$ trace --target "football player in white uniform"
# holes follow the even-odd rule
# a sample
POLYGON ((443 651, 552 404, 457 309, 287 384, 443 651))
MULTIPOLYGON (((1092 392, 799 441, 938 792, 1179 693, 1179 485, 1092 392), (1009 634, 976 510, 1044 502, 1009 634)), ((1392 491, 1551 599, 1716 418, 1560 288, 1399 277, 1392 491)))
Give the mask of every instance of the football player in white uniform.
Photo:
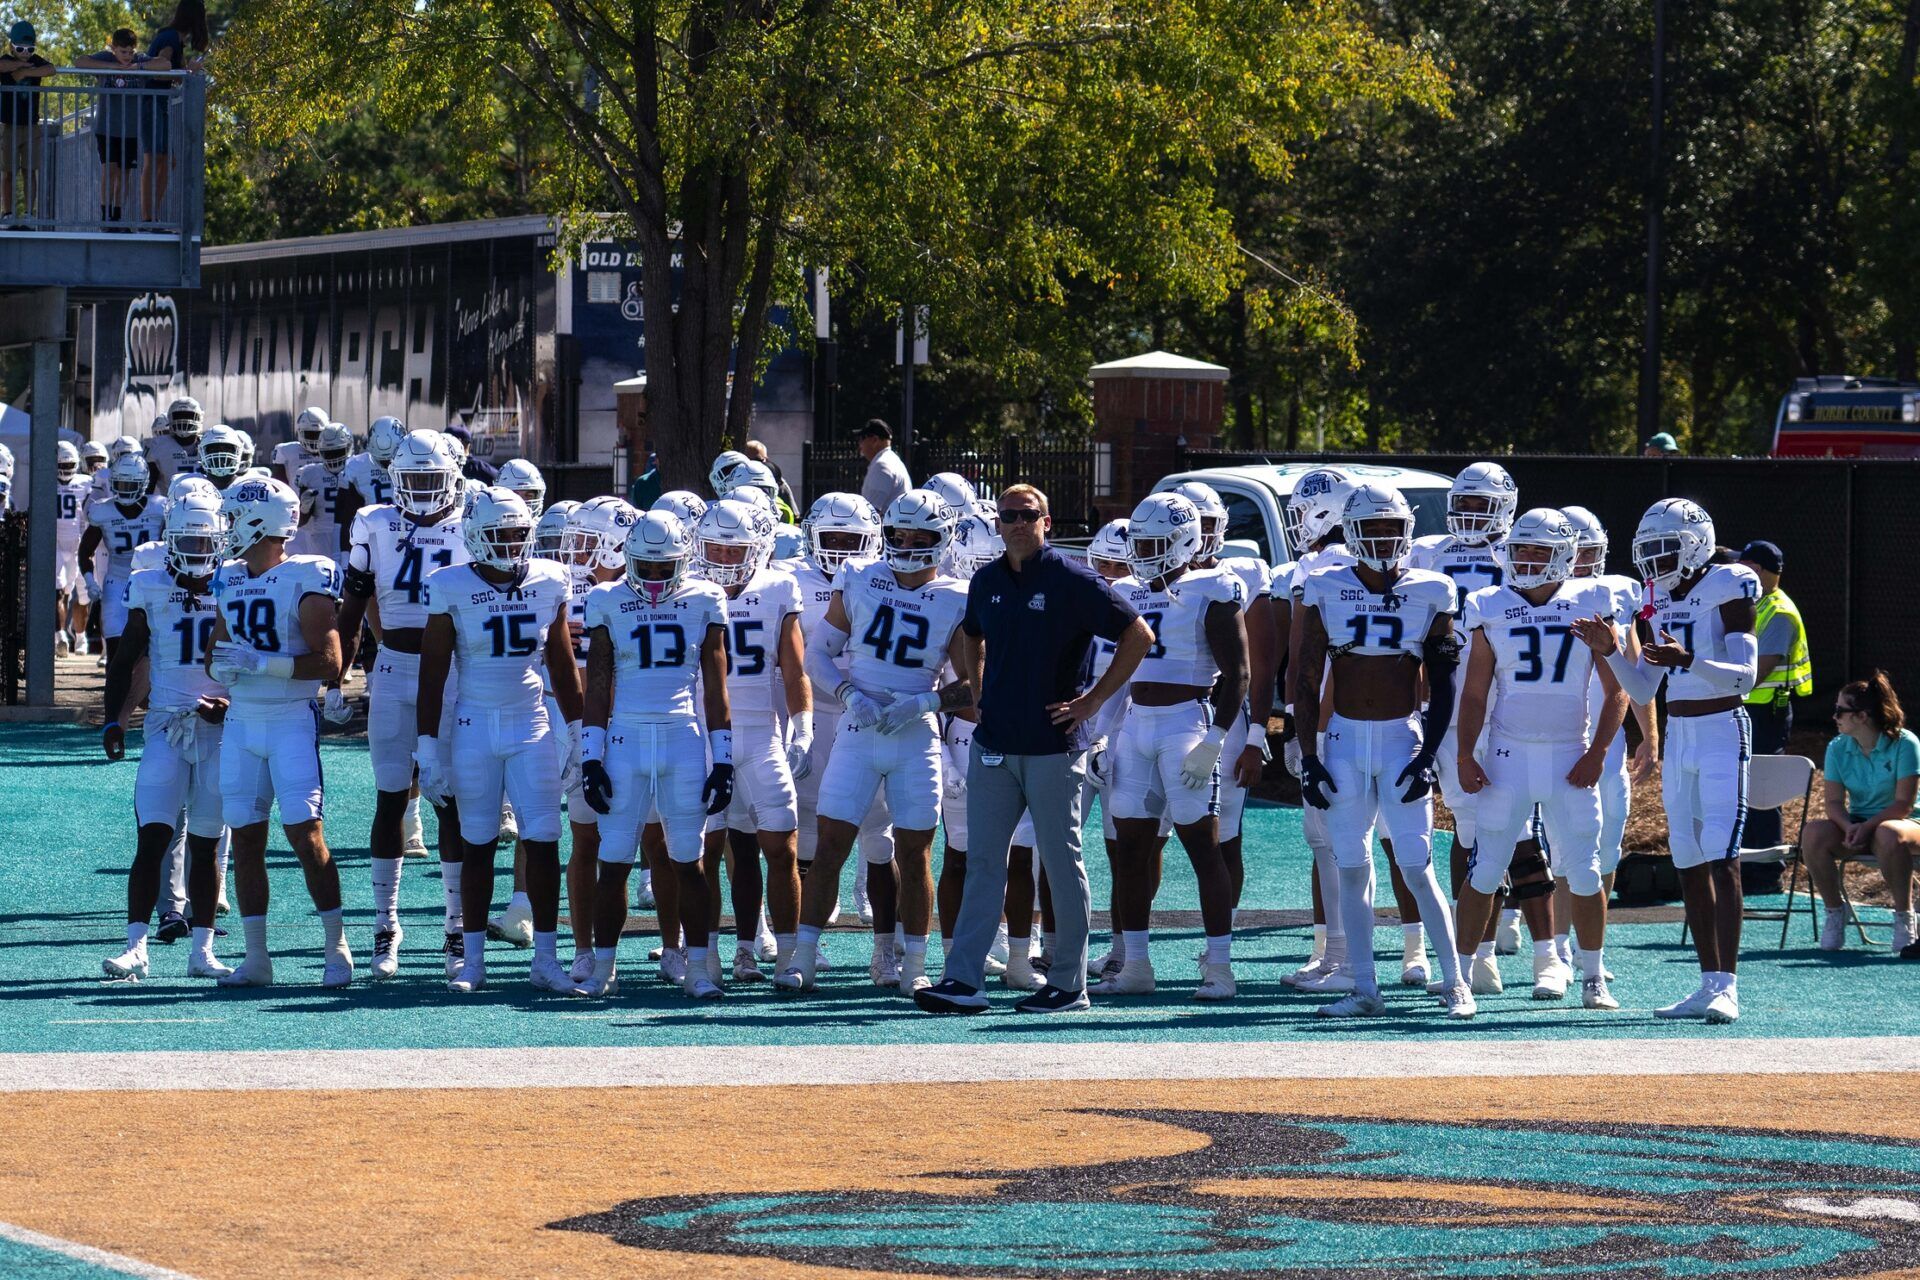
MULTIPOLYGON (((736 980, 760 980, 755 938, 762 905, 761 855, 766 858, 765 901, 775 937, 776 963, 790 956, 798 921, 800 884, 797 869, 797 802, 793 775, 806 769, 814 732, 810 686, 803 665, 799 588, 791 574, 770 565, 774 521, 761 509, 728 498, 709 505, 695 527, 694 574, 722 589, 728 600, 728 694, 734 737, 734 792, 731 807, 711 834, 730 833, 732 898, 737 938, 731 971, 736 980)), ((707 862, 708 881, 718 885, 721 850, 710 845, 707 862)), ((719 970, 719 944, 708 951, 710 969, 719 970)), ((710 918, 717 928, 719 902, 716 894, 710 918)))
POLYGON ((495 483, 514 492, 523 499, 536 521, 544 511, 547 486, 543 476, 535 465, 528 460, 515 458, 500 465, 495 483))
POLYGON ((1651 590, 1650 623, 1658 642, 1646 645, 1638 662, 1629 662, 1612 618, 1601 614, 1575 622, 1578 636, 1602 656, 1631 699, 1651 702, 1664 682, 1667 695, 1667 747, 1661 776, 1673 863, 1681 876, 1684 901, 1702 972, 1700 987, 1684 999, 1655 1011, 1657 1016, 1729 1023, 1740 1015, 1735 975, 1743 915, 1739 860, 1751 732, 1743 700, 1757 682, 1758 645, 1753 629, 1759 579, 1743 565, 1712 565, 1715 537, 1711 518, 1698 505, 1683 499, 1665 499, 1651 506, 1636 529, 1632 559, 1651 590))
POLYGON ((86 575, 81 571, 78 550, 88 523, 88 508, 91 480, 81 472, 81 452, 68 441, 59 441, 56 454, 56 653, 62 656, 69 652, 84 653, 89 595, 86 575))
MULTIPOLYGON (((466 563, 468 554, 459 516, 456 471, 433 433, 412 433, 401 442, 390 469, 395 486, 395 503, 365 507, 354 516, 338 622, 346 664, 352 661, 363 621, 372 621, 380 648, 368 677, 368 741, 377 796, 370 838, 375 930, 372 976, 384 979, 397 973, 402 932, 398 916, 398 896, 405 845, 404 818, 416 774, 417 718, 420 653, 428 618, 425 580, 439 568, 466 563)), ((458 806, 450 801, 439 810, 446 968, 451 980, 464 953, 464 916, 461 894, 464 847, 457 836, 458 806)), ((458 695, 447 690, 438 741, 450 750, 452 710, 458 695)), ((338 689, 328 691, 329 707, 341 706, 338 689)))
POLYGON ((601 815, 593 967, 579 994, 609 996, 617 989, 616 950, 627 915, 627 880, 639 849, 641 827, 657 810, 677 879, 679 923, 688 947, 683 990, 693 999, 718 998, 723 992, 709 975, 706 954, 711 891, 702 866, 704 819, 725 810, 732 797, 732 749, 726 674, 726 600, 719 587, 687 576, 694 540, 681 522, 670 513, 650 511, 639 517, 626 536, 624 577, 590 592, 586 614, 589 636, 585 726, 582 731, 582 781, 585 800, 601 815), (705 750, 694 695, 697 681, 704 704, 705 750))
POLYGON ((145 447, 148 461, 155 475, 155 487, 163 490, 178 475, 198 471, 198 442, 204 427, 204 417, 200 403, 192 397, 181 397, 172 401, 164 418, 156 420, 154 435, 145 447))
POLYGON ((271 468, 275 477, 292 486, 303 468, 317 460, 314 451, 318 444, 320 432, 331 420, 325 410, 317 406, 308 406, 294 420, 294 439, 275 445, 271 457, 271 468))
POLYGON ((727 497, 732 487, 731 478, 734 470, 751 460, 744 453, 734 450, 726 450, 717 455, 710 467, 708 478, 711 491, 716 499, 727 497))
MULTIPOLYGON (((1301 742, 1301 787, 1307 803, 1324 810, 1338 868, 1339 896, 1354 990, 1319 1011, 1334 1018, 1382 1014, 1373 950, 1374 886, 1370 830, 1377 818, 1393 841, 1392 853, 1420 907, 1423 922, 1440 937, 1452 937, 1450 911, 1432 871, 1432 794, 1436 750, 1452 717, 1459 644, 1452 625, 1458 602, 1453 582, 1440 574, 1407 567, 1414 517, 1405 497, 1386 485, 1374 482, 1354 486, 1342 514, 1344 541, 1357 564, 1316 570, 1307 577, 1300 599, 1303 630, 1293 688, 1301 742), (1334 714, 1321 731, 1322 678, 1332 665, 1334 714), (1422 675, 1429 695, 1424 718, 1418 701, 1422 675)), ((1443 998, 1451 1011, 1470 999, 1451 947, 1438 947, 1443 998)))
POLYGON ((344 493, 340 505, 348 521, 364 506, 392 503, 393 489, 389 468, 402 442, 408 433, 404 424, 398 417, 384 416, 375 420, 369 427, 365 450, 349 457, 341 473, 340 483, 344 493))
MULTIPOLYGON (((1630 809, 1632 783, 1649 779, 1658 763, 1659 719, 1652 704, 1628 700, 1630 713, 1639 731, 1639 741, 1629 757, 1624 732, 1611 741, 1598 789, 1601 803, 1600 858, 1604 898, 1611 895, 1630 809)), ((1584 507, 1571 506, 1560 509, 1574 527, 1578 547, 1573 577, 1603 584, 1613 595, 1622 644, 1630 661, 1638 662, 1641 644, 1635 621, 1644 596, 1644 586, 1632 578, 1604 572, 1609 538, 1597 517, 1584 507)), ((1554 906, 1555 945, 1563 962, 1573 967, 1577 959, 1570 940, 1571 896, 1556 866, 1554 906)), ((1589 685, 1588 722, 1598 725, 1603 703, 1601 686, 1597 680, 1589 685)))
POLYGON ((166 505, 163 498, 150 492, 151 473, 143 455, 129 452, 109 467, 110 500, 89 505, 88 527, 82 534, 76 555, 82 566, 94 571, 95 550, 105 545, 105 567, 97 572, 102 585, 102 627, 109 664, 126 623, 126 593, 132 570, 131 561, 135 548, 161 538, 166 505))
POLYGON ((136 666, 146 657, 150 687, 144 746, 135 783, 137 849, 128 880, 127 949, 101 964, 109 977, 143 979, 148 974, 148 923, 160 899, 164 862, 182 812, 186 813, 187 890, 192 906, 192 947, 188 962, 188 976, 219 978, 232 971, 215 959, 211 948, 220 883, 215 850, 223 827, 217 763, 228 694, 203 669, 216 624, 211 584, 226 545, 226 527, 217 502, 198 497, 171 508, 166 519, 164 567, 136 571, 129 582, 127 629, 107 676, 102 744, 108 760, 124 759, 123 715, 127 709, 136 666))
POLYGON ((1278 663, 1274 604, 1270 594, 1272 579, 1268 566, 1255 556, 1238 555, 1222 558, 1229 515, 1222 499, 1211 486, 1191 480, 1172 489, 1193 503, 1200 515, 1200 547, 1191 567, 1197 570, 1226 570, 1240 579, 1243 589, 1243 619, 1249 676, 1246 706, 1231 728, 1224 748, 1219 813, 1220 849, 1231 879, 1233 907, 1238 910, 1245 879, 1241 845, 1241 822, 1248 790, 1258 783, 1269 754, 1266 728, 1271 712, 1278 663))
POLYGON ((329 423, 321 429, 313 450, 316 460, 299 470, 294 485, 301 504, 301 527, 299 537, 303 553, 328 556, 344 564, 351 521, 358 508, 351 505, 356 495, 343 484, 342 474, 355 449, 352 433, 341 423, 329 423))
POLYGON ((223 492, 240 477, 245 469, 245 448, 239 432, 225 424, 213 424, 205 429, 200 436, 198 448, 198 472, 217 490, 223 492))
POLYGON ((206 664, 209 675, 228 689, 229 702, 220 744, 219 769, 223 822, 232 830, 232 856, 245 940, 245 958, 237 969, 219 979, 223 985, 266 986, 274 981, 265 928, 269 889, 266 861, 267 821, 277 802, 286 839, 299 860, 325 933, 323 986, 340 988, 352 981, 353 959, 344 937, 339 876, 325 840, 316 699, 321 684, 336 677, 343 661, 335 621, 340 572, 330 558, 286 555, 285 547, 298 528, 298 500, 290 488, 273 480, 248 480, 228 490, 223 505, 230 529, 229 560, 216 574, 212 587, 218 610, 206 664))
MULTIPOLYGON (((803 645, 819 629, 832 601, 835 580, 847 563, 871 561, 879 556, 882 546, 879 513, 859 494, 832 491, 815 500, 805 522, 810 555, 793 568, 800 595, 803 645)), ((818 839, 817 805, 821 781, 837 735, 842 709, 831 688, 814 687, 815 735, 806 771, 796 776, 799 870, 803 885, 811 871, 818 839)), ((864 923, 872 923, 873 913, 866 894, 869 871, 881 865, 887 885, 893 884, 893 841, 884 794, 877 794, 873 805, 862 820, 857 841, 861 856, 856 866, 855 901, 864 923)), ((839 912, 837 883, 829 923, 839 912)), ((839 661, 840 678, 845 679, 846 657, 839 661)))
POLYGON ((465 853, 461 868, 465 932, 462 968, 448 984, 459 995, 485 986, 484 953, 503 798, 511 798, 519 822, 533 925, 531 983, 536 989, 570 993, 574 985, 556 955, 561 871, 558 854, 560 797, 576 768, 581 695, 567 623, 568 575, 556 562, 529 558, 535 520, 519 495, 496 485, 480 492, 462 520, 469 561, 432 571, 425 586, 428 622, 421 649, 415 757, 422 793, 431 803, 456 798, 465 853), (544 665, 565 721, 550 723, 541 673, 544 665), (454 701, 452 741, 438 741, 444 701, 454 701), (457 700, 444 698, 448 679, 458 666, 457 700))
MULTIPOLYGON (((1599 850, 1601 809, 1597 787, 1608 750, 1624 719, 1627 701, 1613 676, 1574 637, 1572 621, 1597 614, 1615 616, 1615 599, 1605 584, 1572 577, 1578 542, 1572 523, 1558 509, 1534 508, 1517 519, 1499 548, 1506 582, 1474 592, 1462 612, 1471 647, 1461 693, 1458 723, 1462 740, 1478 743, 1492 706, 1490 729, 1479 752, 1462 756, 1457 765, 1462 789, 1477 798, 1482 834, 1457 899, 1459 964, 1471 972, 1470 995, 1500 990, 1497 980, 1483 988, 1476 956, 1519 837, 1537 810, 1572 901, 1573 922, 1580 940, 1585 1008, 1616 1009, 1601 967, 1606 915, 1599 850), (1588 685, 1597 678, 1602 688, 1602 713, 1596 725, 1588 722, 1588 685)), ((1571 972, 1548 939, 1544 956, 1536 943, 1533 996, 1537 999, 1562 998, 1571 972)))
POLYGON ((803 891, 802 920, 792 958, 774 977, 775 984, 796 992, 815 986, 819 936, 837 900, 838 876, 878 792, 885 791, 894 829, 898 914, 904 934, 904 954, 899 957, 898 986, 903 995, 929 985, 924 963, 934 907, 930 855, 942 788, 939 713, 972 706, 972 689, 964 681, 937 688, 943 664, 951 658, 967 595, 964 585, 938 573, 956 522, 952 509, 931 490, 910 490, 892 503, 882 519, 883 561, 844 565, 823 620, 807 637, 806 668, 817 689, 829 686, 843 711, 820 786, 815 868, 803 891), (836 660, 849 653, 844 674, 836 660))
POLYGON ((1175 492, 1150 495, 1134 509, 1128 523, 1129 560, 1134 578, 1119 594, 1156 636, 1130 684, 1131 707, 1108 753, 1118 858, 1114 872, 1126 958, 1119 972, 1091 988, 1090 995, 1133 995, 1153 992, 1155 983, 1148 947, 1160 818, 1151 796, 1157 791, 1196 872, 1207 949, 1195 999, 1225 1001, 1237 993, 1231 967, 1232 883, 1219 849, 1218 818, 1221 758, 1234 720, 1244 714, 1247 676, 1242 580, 1229 572, 1190 569, 1200 549, 1200 513, 1192 502, 1175 492))

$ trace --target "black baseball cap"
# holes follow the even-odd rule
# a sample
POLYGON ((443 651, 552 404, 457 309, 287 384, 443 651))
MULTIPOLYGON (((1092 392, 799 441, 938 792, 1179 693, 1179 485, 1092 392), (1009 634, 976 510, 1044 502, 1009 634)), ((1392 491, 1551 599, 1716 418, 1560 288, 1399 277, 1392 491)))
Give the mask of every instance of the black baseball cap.
POLYGON ((891 429, 886 422, 878 418, 868 420, 856 433, 856 438, 876 438, 890 441, 892 437, 891 429))
POLYGON ((1783 553, 1777 545, 1769 541, 1757 540, 1748 543, 1742 550, 1740 556, 1741 561, 1777 575, 1783 573, 1784 561, 1783 553))

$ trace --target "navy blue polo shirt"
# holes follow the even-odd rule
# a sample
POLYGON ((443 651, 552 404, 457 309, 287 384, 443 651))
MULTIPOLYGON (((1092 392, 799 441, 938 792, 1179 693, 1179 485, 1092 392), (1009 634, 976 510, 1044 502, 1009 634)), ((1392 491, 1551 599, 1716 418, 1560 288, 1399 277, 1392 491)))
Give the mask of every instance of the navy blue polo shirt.
POLYGON ((979 723, 973 737, 983 748, 1012 755, 1052 755, 1086 748, 1085 726, 1078 726, 1071 737, 1051 721, 1047 706, 1077 697, 1091 685, 1092 642, 1096 637, 1116 642, 1137 615, 1088 564, 1065 557, 1048 544, 1016 575, 1003 556, 980 569, 971 581, 962 626, 970 636, 985 638, 979 723))

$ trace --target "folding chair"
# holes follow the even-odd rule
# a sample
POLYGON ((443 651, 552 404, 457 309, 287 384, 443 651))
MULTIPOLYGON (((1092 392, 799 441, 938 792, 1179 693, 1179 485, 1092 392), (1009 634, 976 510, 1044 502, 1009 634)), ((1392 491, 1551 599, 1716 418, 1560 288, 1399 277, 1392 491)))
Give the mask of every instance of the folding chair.
MULTIPOLYGON (((1815 763, 1803 756, 1763 755, 1750 759, 1747 790, 1747 809, 1760 811, 1781 810, 1795 798, 1802 800, 1800 819, 1791 842, 1764 848, 1741 849, 1740 860, 1760 864, 1783 864, 1790 870, 1785 908, 1746 909, 1742 916, 1748 920, 1781 920, 1782 926, 1780 945, 1783 950, 1799 890, 1798 883, 1803 866, 1801 840, 1810 805, 1815 763)), ((1806 912, 1811 932, 1817 937, 1818 926, 1813 904, 1814 896, 1810 882, 1806 891, 1806 912)), ((1688 939, 1688 926, 1683 917, 1682 944, 1688 939)))

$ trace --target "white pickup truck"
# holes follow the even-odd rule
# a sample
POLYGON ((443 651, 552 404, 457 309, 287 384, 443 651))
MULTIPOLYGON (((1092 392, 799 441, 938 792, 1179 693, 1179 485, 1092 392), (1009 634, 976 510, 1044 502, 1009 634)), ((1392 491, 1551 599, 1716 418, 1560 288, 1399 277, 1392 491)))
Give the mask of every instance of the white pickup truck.
MULTIPOLYGON (((1199 469, 1167 475, 1154 486, 1156 492, 1169 490, 1186 481, 1201 481, 1219 492, 1228 513, 1227 554, 1255 554, 1271 566, 1295 559, 1299 549, 1286 547, 1283 511, 1297 479, 1324 464, 1310 463, 1241 465, 1199 469)), ((1414 537, 1445 533, 1446 501, 1452 478, 1433 472, 1392 466, 1340 463, 1341 469, 1364 480, 1381 480, 1396 487, 1405 495, 1415 514, 1414 537)))

